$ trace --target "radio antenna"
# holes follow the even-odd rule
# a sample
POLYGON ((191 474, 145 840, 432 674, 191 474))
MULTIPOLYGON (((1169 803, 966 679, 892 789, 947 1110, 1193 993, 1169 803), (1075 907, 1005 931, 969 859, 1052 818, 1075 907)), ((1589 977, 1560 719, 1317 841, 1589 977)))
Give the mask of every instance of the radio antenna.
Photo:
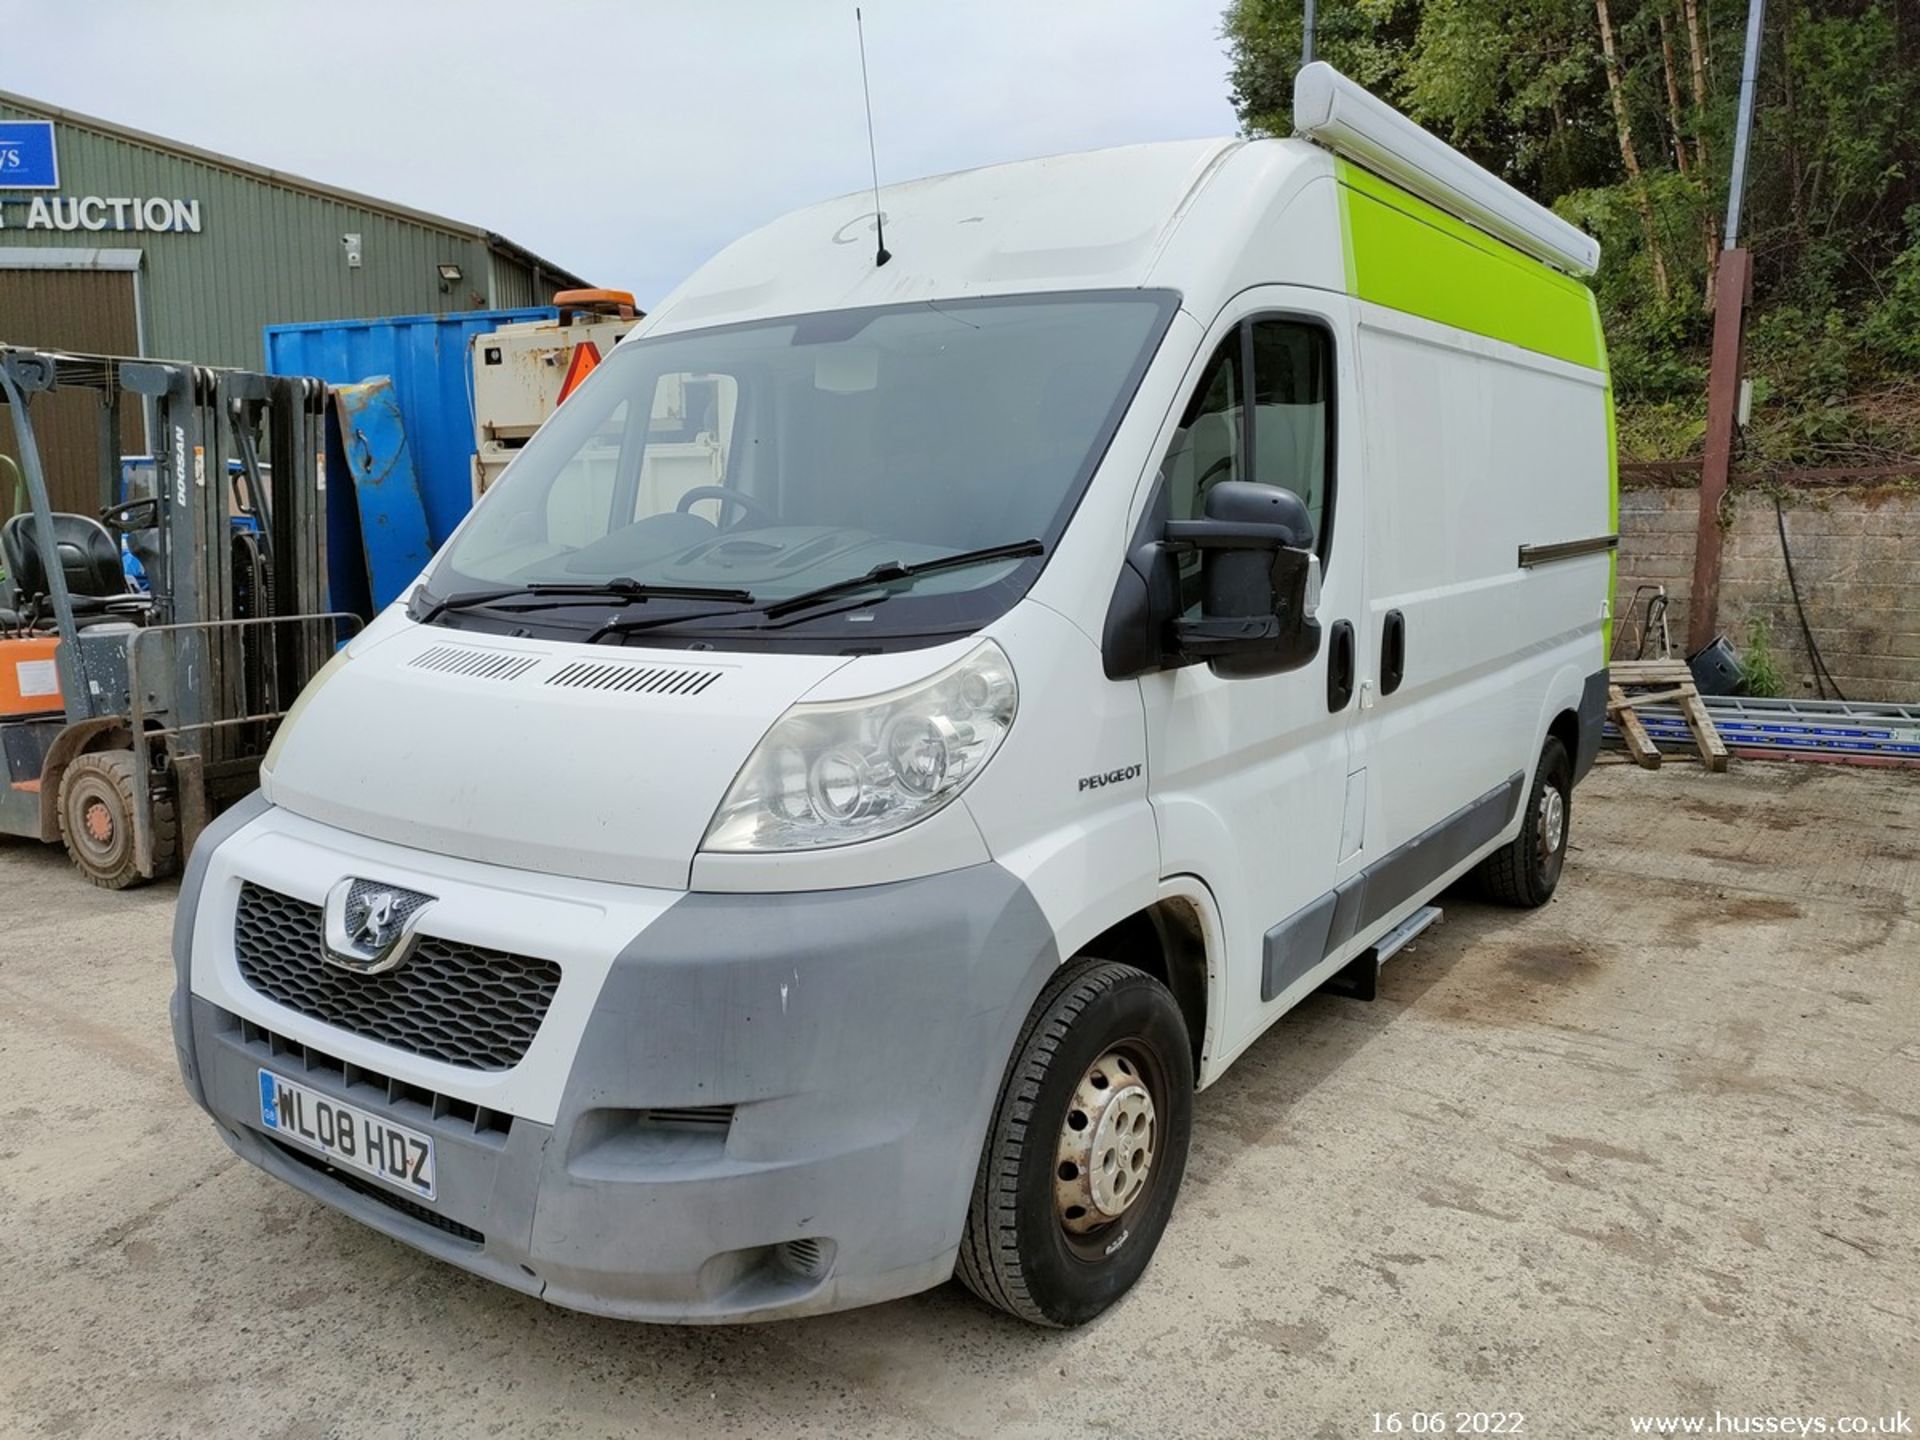
POLYGON ((883 266, 892 258, 884 243, 884 219, 881 211, 877 171, 877 151, 875 147, 870 92, 864 43, 864 26, 860 8, 856 6, 856 26, 859 42, 863 95, 865 107, 875 208, 876 236, 877 245, 875 259, 876 268, 883 266))

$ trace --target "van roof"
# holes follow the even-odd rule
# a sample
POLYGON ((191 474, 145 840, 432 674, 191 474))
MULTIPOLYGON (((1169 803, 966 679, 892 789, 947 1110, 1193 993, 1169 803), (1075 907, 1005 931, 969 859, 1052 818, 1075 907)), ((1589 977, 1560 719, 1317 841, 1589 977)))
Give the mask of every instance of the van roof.
POLYGON ((1275 195, 1304 170, 1331 173, 1331 156, 1305 141, 1212 139, 1132 145, 989 166, 884 187, 879 195, 891 261, 876 267, 872 191, 860 191, 792 212, 729 245, 660 303, 644 328, 651 333, 835 309, 991 294, 1134 287, 1155 283, 1154 268, 1178 224, 1231 155, 1251 148, 1268 163, 1238 168, 1249 184, 1275 195))

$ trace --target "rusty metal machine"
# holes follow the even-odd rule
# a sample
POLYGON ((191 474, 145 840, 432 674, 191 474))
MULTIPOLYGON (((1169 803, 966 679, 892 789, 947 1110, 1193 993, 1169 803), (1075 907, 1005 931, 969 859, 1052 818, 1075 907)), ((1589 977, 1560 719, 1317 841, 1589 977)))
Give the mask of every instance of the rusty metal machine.
POLYGON ((325 384, 316 380, 179 364, 0 347, 0 399, 13 426, 21 473, 13 514, 0 523, 0 832, 64 843, 75 865, 96 885, 117 890, 172 871, 212 814, 256 786, 259 762, 286 707, 359 621, 325 612, 325 384), (32 423, 34 400, 57 391, 89 393, 101 406, 101 495, 114 498, 98 516, 53 511, 32 423), (122 405, 140 407, 153 451, 141 493, 128 493, 114 439, 122 405))
POLYGON ((555 294, 558 319, 514 323, 475 337, 469 342, 474 420, 473 498, 477 500, 571 391, 643 317, 630 293, 613 290, 572 290, 555 294))

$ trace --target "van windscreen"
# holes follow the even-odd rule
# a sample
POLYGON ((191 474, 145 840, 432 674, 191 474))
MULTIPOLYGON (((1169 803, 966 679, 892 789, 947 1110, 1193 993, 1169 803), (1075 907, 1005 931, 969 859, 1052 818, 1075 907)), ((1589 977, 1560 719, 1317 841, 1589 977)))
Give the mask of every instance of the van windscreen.
MULTIPOLYGON (((536 434, 471 517, 430 577, 427 600, 512 593, 510 618, 560 632, 601 627, 616 599, 591 588, 673 590, 646 600, 648 626, 683 613, 702 636, 771 628, 763 608, 876 570, 909 569, 981 549, 1039 541, 1019 553, 876 582, 861 633, 945 633, 977 627, 1023 594, 1068 520, 1165 328, 1176 301, 1168 292, 1128 291, 944 301, 842 311, 624 341, 536 434), (701 600, 706 590, 729 596, 729 616, 701 600)), ((779 628, 795 639, 809 631, 806 607, 778 610, 779 628)), ((463 624, 491 613, 484 606, 463 608, 463 624)))

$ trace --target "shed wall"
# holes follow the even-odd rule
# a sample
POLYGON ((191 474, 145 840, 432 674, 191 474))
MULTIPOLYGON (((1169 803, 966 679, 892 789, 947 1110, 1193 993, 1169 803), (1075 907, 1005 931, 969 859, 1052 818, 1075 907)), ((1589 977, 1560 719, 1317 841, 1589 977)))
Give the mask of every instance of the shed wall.
MULTIPOLYGON (((142 251, 143 330, 148 355, 220 365, 263 367, 262 328, 273 324, 418 313, 447 313, 502 304, 542 303, 552 296, 550 280, 537 295, 529 272, 515 261, 494 254, 478 235, 440 228, 85 127, 54 117, 60 170, 58 191, 0 190, 0 246, 67 250, 96 247, 130 247, 142 251), (34 194, 198 200, 200 233, 27 229, 34 194), (350 269, 341 236, 359 234, 363 263, 350 269), (443 291, 437 268, 444 263, 459 265, 463 278, 443 291)), ((48 118, 0 101, 0 119, 48 118)), ((34 338, 8 335, 8 317, 0 314, 0 340, 34 338)))

